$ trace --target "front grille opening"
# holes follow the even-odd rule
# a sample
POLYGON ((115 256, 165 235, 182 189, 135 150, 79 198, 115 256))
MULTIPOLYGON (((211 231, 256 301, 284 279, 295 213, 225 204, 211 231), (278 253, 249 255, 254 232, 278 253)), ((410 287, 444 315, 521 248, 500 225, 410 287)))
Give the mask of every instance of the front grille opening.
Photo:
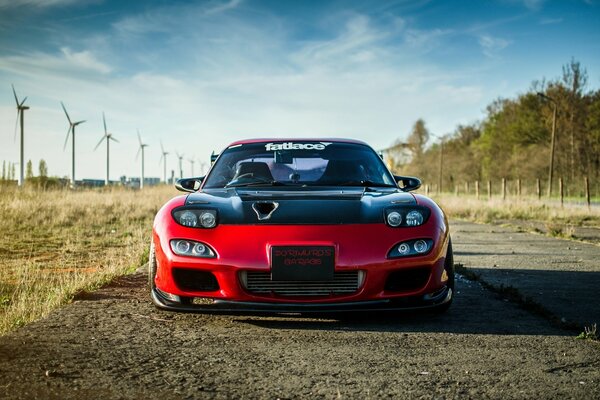
POLYGON ((214 291, 219 290, 219 285, 215 276, 211 272, 188 269, 176 268, 173 271, 173 277, 177 286, 182 290, 187 291, 214 291))
POLYGON ((389 274, 385 284, 384 290, 388 291, 405 292, 418 290, 424 287, 428 281, 431 271, 429 268, 414 268, 410 269, 398 270, 389 274))
POLYGON ((352 294, 358 291, 364 278, 364 271, 355 271, 335 272, 333 281, 271 281, 271 272, 263 272, 243 271, 240 276, 242 284, 247 291, 253 294, 264 295, 287 296, 287 297, 302 296, 308 297, 313 296, 331 296, 352 294))

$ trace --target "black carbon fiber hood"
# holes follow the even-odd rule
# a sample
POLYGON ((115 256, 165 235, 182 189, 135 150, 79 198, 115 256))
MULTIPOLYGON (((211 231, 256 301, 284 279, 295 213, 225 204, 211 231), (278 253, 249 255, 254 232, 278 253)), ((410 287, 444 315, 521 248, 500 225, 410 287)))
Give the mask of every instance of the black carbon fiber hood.
POLYGON ((338 224, 361 223, 384 223, 384 210, 388 208, 397 208, 417 205, 414 196, 394 188, 291 188, 286 187, 265 189, 247 188, 209 189, 188 195, 185 207, 196 208, 217 209, 219 224, 338 224))

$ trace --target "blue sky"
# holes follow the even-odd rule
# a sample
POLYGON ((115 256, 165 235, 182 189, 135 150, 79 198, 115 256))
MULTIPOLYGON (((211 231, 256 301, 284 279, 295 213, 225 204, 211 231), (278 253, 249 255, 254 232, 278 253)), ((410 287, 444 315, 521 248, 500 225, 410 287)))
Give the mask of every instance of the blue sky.
MULTIPOLYGON (((233 140, 252 137, 348 137, 365 140, 376 148, 384 148, 398 138, 405 138, 415 120, 422 117, 433 134, 445 135, 458 125, 482 119, 486 105, 498 97, 513 97, 528 89, 533 80, 558 78, 562 66, 574 58, 588 70, 590 90, 600 87, 600 5, 598 1, 491 0, 487 1, 299 1, 217 0, 203 1, 0 0, 0 160, 18 161, 18 143, 13 140, 16 112, 10 84, 14 83, 20 97, 27 96, 25 156, 36 164, 41 157, 47 161, 51 175, 67 176, 70 172, 70 150, 62 151, 68 125, 59 103, 62 99, 73 119, 88 121, 77 128, 77 179, 104 177, 105 149, 92 150, 102 136, 102 111, 106 113, 108 129, 121 141, 111 147, 111 179, 138 175, 136 129, 147 143, 146 176, 161 176, 160 140, 169 153, 168 169, 177 169, 175 151, 197 159, 196 167, 233 140)), ((190 174, 190 162, 184 162, 184 174, 190 174)))

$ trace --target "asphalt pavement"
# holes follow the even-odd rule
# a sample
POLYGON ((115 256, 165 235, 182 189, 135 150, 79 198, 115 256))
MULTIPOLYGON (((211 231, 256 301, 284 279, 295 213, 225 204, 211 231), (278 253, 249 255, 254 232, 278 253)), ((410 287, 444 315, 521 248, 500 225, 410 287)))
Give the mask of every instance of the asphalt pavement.
POLYGON ((476 274, 483 283, 490 285, 498 291, 521 295, 521 299, 534 306, 538 305, 552 317, 568 326, 583 328, 600 322, 600 307, 598 303, 598 288, 600 288, 600 246, 596 245, 523 232, 519 232, 507 227, 479 224, 454 220, 450 223, 455 255, 455 263, 461 264, 470 272, 476 274))

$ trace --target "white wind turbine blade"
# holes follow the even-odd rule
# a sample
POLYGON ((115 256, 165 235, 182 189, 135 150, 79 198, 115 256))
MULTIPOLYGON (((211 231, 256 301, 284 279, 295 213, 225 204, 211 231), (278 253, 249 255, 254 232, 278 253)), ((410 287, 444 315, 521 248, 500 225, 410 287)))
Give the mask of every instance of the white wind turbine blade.
POLYGON ((104 111, 102 114, 103 118, 103 122, 104 130, 106 136, 108 135, 106 123, 104 111))
POLYGON ((11 84, 12 89, 16 103, 17 107, 20 107, 20 103, 17 96, 14 86, 14 85, 11 84))
POLYGON ((95 147, 94 150, 95 150, 99 147, 102 142, 107 136, 106 134, 103 136, 102 137, 98 143, 95 147))
POLYGON ((13 141, 16 142, 18 126, 20 114, 22 112, 20 108, 17 108, 17 114, 14 131, 14 136, 13 141))
POLYGON ((66 116, 68 120, 70 125, 74 125, 73 124, 64 105, 62 101, 61 100, 61 105, 66 116))
POLYGON ((69 136, 73 128, 73 125, 70 125, 68 129, 67 134, 64 145, 63 150, 64 152, 66 149, 66 147, 68 143, 69 136))

